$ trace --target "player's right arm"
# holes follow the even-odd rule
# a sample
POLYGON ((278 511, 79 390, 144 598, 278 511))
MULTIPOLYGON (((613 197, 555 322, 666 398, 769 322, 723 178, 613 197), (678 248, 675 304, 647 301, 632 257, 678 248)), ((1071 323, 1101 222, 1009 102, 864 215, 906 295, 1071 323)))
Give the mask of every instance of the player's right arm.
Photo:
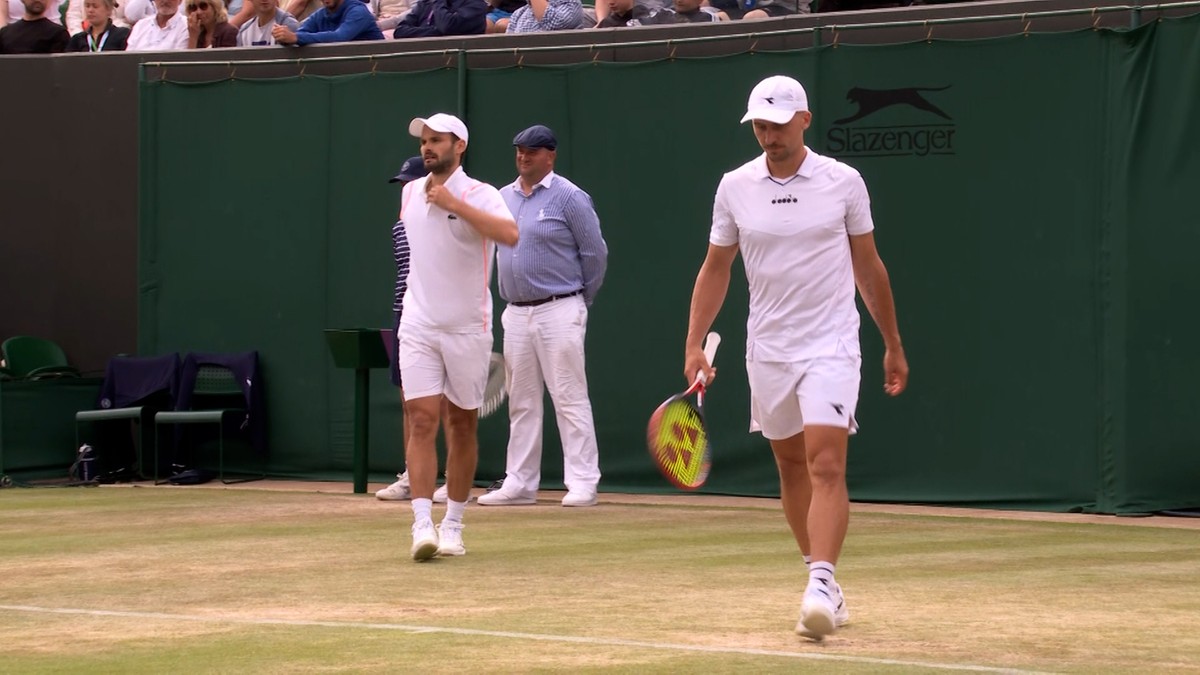
POLYGON ((695 380, 697 372, 703 369, 710 385, 716 373, 703 354, 703 342, 725 300, 731 276, 732 264, 738 253, 737 228, 733 215, 729 208, 725 192, 727 182, 723 179, 718 188, 714 202, 712 226, 708 251, 695 282, 690 306, 688 331, 685 346, 685 379, 689 384, 695 380))
POLYGON ((709 331, 726 297, 731 276, 731 268, 738 251, 738 245, 720 246, 710 244, 705 260, 697 276, 691 301, 688 332, 685 347, 685 379, 690 383, 694 381, 698 370, 704 369, 707 382, 711 384, 715 376, 715 371, 707 361, 702 348, 704 338, 709 331))

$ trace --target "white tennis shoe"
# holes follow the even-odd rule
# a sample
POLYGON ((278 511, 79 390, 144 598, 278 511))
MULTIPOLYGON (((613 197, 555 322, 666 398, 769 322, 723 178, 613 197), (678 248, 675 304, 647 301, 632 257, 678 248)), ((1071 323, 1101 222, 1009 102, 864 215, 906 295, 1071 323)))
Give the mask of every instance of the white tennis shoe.
POLYGON ((413 524, 412 529, 413 542, 411 549, 411 554, 414 561, 423 561, 431 559, 439 552, 439 539, 437 530, 431 519, 425 519, 413 524))
POLYGON ((849 623, 850 618, 850 614, 840 585, 834 582, 835 595, 837 606, 835 613, 835 619, 836 627, 839 628, 849 623))
POLYGON ((467 551, 463 542, 462 535, 462 530, 465 526, 460 522, 444 521, 438 527, 438 532, 440 541, 437 551, 437 555, 442 556, 460 556, 465 555, 467 551))
POLYGON ((386 501, 401 501, 411 499, 411 491, 408 474, 405 472, 397 475, 397 480, 390 485, 377 491, 375 495, 378 499, 386 501))
MULTIPOLYGON (((802 636, 813 640, 820 641, 835 631, 838 625, 837 618, 839 605, 837 588, 831 589, 818 582, 810 582, 802 599, 800 618, 795 629, 796 633, 802 636)), ((839 604, 844 609, 844 601, 839 604)), ((848 611, 845 616, 848 621, 848 611)))
POLYGON ((476 500, 479 505, 490 506, 532 505, 537 503, 536 497, 520 492, 515 489, 510 490, 506 486, 497 490, 480 495, 476 500))

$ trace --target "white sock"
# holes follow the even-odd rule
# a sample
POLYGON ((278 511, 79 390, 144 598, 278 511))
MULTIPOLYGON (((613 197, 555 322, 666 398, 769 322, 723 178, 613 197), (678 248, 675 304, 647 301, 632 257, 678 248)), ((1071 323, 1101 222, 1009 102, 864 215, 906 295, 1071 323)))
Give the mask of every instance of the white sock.
POLYGON ((432 509, 432 500, 428 498, 414 498, 411 503, 414 516, 414 523, 420 522, 432 519, 431 513, 432 509))
POLYGON ((809 585, 820 584, 824 587, 832 589, 833 583, 835 566, 831 563, 824 561, 810 562, 809 569, 809 585))
POLYGON ((460 502, 449 499, 447 501, 447 509, 443 521, 457 522, 461 523, 467 502, 460 502))

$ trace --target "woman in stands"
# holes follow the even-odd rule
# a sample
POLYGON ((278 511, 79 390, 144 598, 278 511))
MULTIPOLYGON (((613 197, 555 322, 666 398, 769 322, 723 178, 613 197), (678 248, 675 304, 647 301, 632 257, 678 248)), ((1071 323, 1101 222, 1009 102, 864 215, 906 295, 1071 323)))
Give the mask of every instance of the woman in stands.
POLYGON ((116 3, 112 0, 84 0, 84 12, 87 28, 71 37, 66 50, 72 52, 124 51, 132 29, 115 25, 112 19, 116 3))
POLYGON ((223 0, 187 0, 188 49, 199 49, 213 47, 237 47, 237 29, 228 22, 227 12, 223 0))

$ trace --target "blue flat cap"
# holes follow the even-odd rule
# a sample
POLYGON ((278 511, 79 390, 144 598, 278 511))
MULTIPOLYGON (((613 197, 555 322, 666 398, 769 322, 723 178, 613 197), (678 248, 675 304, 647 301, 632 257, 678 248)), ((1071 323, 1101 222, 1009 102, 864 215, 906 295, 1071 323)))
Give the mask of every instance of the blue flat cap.
POLYGON ((532 148, 545 148, 551 150, 556 150, 557 144, 557 140, 553 131, 549 128, 543 125, 534 125, 522 131, 515 136, 513 140, 513 146, 532 148))
POLYGON ((418 179, 427 175, 428 171, 421 156, 414 156, 406 160, 402 165, 398 174, 390 179, 388 183, 403 182, 409 182, 418 179))

